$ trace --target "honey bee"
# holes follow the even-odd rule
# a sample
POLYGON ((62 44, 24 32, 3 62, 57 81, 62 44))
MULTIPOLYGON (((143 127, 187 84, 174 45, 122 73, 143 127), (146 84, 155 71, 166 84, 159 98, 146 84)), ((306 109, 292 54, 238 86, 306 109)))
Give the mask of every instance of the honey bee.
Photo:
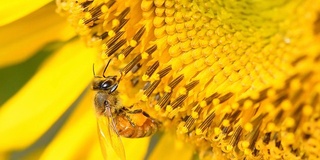
POLYGON ((128 138, 140 138, 150 136, 156 132, 158 128, 160 123, 149 116, 147 113, 140 109, 138 110, 131 110, 125 107, 121 106, 120 102, 118 98, 118 93, 117 89, 121 78, 117 78, 117 76, 104 76, 105 72, 110 62, 110 60, 103 71, 103 76, 94 76, 94 80, 92 86, 93 90, 97 92, 94 98, 94 102, 97 118, 98 130, 100 142, 103 154, 106 159, 107 153, 107 148, 111 146, 115 152, 121 159, 125 159, 125 154, 123 145, 121 141, 120 136, 128 138), (135 116, 140 116, 144 117, 145 121, 139 125, 134 122, 131 118, 135 116))

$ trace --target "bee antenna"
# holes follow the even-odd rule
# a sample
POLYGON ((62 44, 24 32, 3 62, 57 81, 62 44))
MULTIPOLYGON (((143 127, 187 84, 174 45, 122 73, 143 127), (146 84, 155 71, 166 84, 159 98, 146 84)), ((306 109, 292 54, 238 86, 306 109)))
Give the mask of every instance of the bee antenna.
POLYGON ((123 76, 124 75, 122 71, 120 73, 120 78, 119 76, 118 83, 119 83, 123 76))
POLYGON ((105 74, 106 70, 108 67, 111 61, 111 59, 110 59, 107 64, 105 68, 104 69, 103 73, 103 77, 106 78, 105 74))
POLYGON ((93 74, 95 78, 96 76, 94 66, 94 62, 93 64, 93 74))

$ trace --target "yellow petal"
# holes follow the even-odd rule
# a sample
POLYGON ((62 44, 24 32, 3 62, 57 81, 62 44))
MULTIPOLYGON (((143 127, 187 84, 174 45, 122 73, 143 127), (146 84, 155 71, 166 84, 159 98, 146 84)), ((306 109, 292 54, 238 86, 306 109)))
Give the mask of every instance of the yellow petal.
POLYGON ((127 160, 140 160, 144 159, 145 156, 147 152, 148 146, 150 141, 150 137, 145 137, 147 138, 139 138, 135 139, 131 138, 122 138, 122 139, 126 153, 126 156, 127 160))
POLYGON ((56 5, 53 3, 51 3, 36 11, 25 17, 7 25, 0 27, 0 34, 2 38, 0 40, 0 67, 12 64, 18 63, 25 60, 34 54, 38 50, 50 41, 66 40, 75 35, 74 30, 66 23, 64 18, 55 13, 56 5))
POLYGON ((0 5, 0 26, 7 24, 28 14, 40 8, 46 4, 52 1, 53 0, 35 0, 31 1, 17 0, 9 0, 11 1, 6 1, 0 5))
POLYGON ((95 144, 91 147, 93 148, 90 148, 87 159, 90 160, 103 160, 103 158, 100 147, 100 143, 95 141, 97 143, 93 143, 95 144))
POLYGON ((0 108, 0 135, 1 139, 0 148, 0 152, 23 148, 31 144, 41 136, 77 98, 92 79, 92 73, 91 68, 93 60, 92 56, 94 51, 87 48, 80 42, 74 42, 69 44, 51 57, 44 63, 42 68, 37 72, 23 88, 0 108))
POLYGON ((61 160, 80 159, 86 157, 88 149, 92 147, 98 141, 98 137, 93 136, 97 134, 95 114, 93 110, 92 96, 87 93, 82 101, 58 134, 45 150, 40 159, 43 160, 54 160, 58 159, 61 160))
MULTIPOLYGON (((131 138, 131 139, 126 138, 122 138, 126 154, 126 159, 129 160, 140 160, 144 159, 145 156, 147 151, 150 139, 150 137, 146 137, 148 138, 143 138, 135 139, 131 138)), ((87 159, 90 160, 103 160, 99 142, 98 144, 97 142, 91 149, 89 155, 87 159)), ((108 155, 108 158, 112 157, 113 160, 119 159, 116 153, 110 153, 113 155, 108 155)))
MULTIPOLYGON (((148 146, 150 141, 150 137, 142 138, 127 138, 121 137, 123 145, 125 150, 126 160, 140 160, 144 159, 148 149, 148 146)), ((99 142, 93 146, 93 147, 90 151, 90 153, 87 159, 91 160, 92 159, 96 160, 103 159, 101 150, 99 142)), ((116 152, 115 153, 112 149, 108 149, 106 152, 107 156, 107 160, 109 159, 116 160, 121 160, 121 159, 116 152)), ((98 134, 97 132, 96 136, 98 134)))
POLYGON ((193 155, 193 151, 192 147, 185 143, 176 139, 176 137, 171 133, 165 133, 161 138, 157 144, 155 148, 152 152, 149 158, 149 160, 159 160, 163 159, 170 160, 174 160, 179 159, 184 160, 191 159, 192 155, 193 155))

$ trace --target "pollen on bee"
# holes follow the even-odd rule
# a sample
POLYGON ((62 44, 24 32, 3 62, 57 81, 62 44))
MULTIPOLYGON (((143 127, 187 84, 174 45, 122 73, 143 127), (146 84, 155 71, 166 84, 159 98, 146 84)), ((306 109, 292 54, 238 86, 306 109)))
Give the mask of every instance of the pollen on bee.
POLYGON ((140 126, 142 126, 146 120, 147 118, 142 114, 134 114, 134 116, 130 116, 130 117, 132 121, 133 122, 137 125, 140 126))

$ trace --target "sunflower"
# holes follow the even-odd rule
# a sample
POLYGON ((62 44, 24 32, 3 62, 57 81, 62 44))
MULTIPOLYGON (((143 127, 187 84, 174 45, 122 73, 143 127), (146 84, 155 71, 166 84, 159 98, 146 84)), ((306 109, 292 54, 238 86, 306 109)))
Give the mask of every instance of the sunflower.
MULTIPOLYGON (((161 124, 158 129, 162 134, 157 134, 152 138, 130 139, 122 138, 128 159, 229 159, 320 159, 320 138, 320 77, 319 14, 320 2, 308 0, 252 1, 241 1, 161 0, 124 1, 104 0, 58 0, 56 4, 47 2, 27 3, 22 7, 12 2, 0 11, 2 15, 0 33, 6 37, 0 40, 1 48, 1 73, 7 73, 0 76, 10 85, 1 87, 8 99, 3 96, 0 111, 0 157, 12 159, 30 158, 35 159, 102 159, 97 134, 95 113, 93 107, 93 93, 89 86, 94 76, 92 72, 92 62, 99 74, 120 77, 117 97, 123 107, 135 110, 142 110, 161 124), (21 80, 18 76, 8 76, 8 71, 15 71, 20 75, 26 72, 27 66, 33 66, 30 73, 24 77, 25 81, 11 87, 12 82, 21 80), (31 57, 47 54, 49 55, 34 62, 31 57), (99 71, 110 62, 109 66, 105 72, 99 71), (16 87, 18 91, 7 89, 16 87), (11 10, 18 11, 11 15, 11 10), (63 16, 56 15, 55 10, 63 16)), ((107 151, 108 156, 116 158, 116 153, 107 151)), ((140 120, 131 119, 138 124, 140 120)))

